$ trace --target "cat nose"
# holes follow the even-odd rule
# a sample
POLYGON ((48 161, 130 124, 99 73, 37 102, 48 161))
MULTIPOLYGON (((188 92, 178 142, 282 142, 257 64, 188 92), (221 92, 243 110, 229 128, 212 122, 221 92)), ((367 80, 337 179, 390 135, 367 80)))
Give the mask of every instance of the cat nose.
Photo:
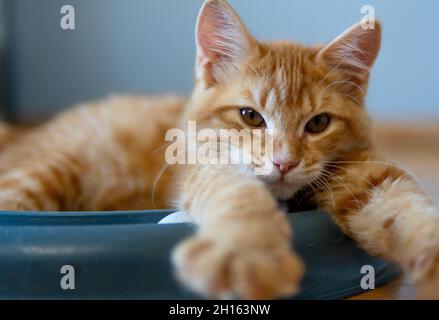
POLYGON ((273 163, 278 169, 283 176, 298 166, 300 162, 300 160, 289 161, 283 162, 285 161, 274 160, 273 163))

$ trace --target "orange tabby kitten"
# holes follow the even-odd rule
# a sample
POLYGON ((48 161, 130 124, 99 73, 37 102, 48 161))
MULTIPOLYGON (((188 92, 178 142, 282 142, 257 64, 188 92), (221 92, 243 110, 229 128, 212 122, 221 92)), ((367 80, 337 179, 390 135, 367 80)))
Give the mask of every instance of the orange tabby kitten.
POLYGON ((197 234, 178 246, 173 257, 179 279, 197 292, 214 297, 269 298, 295 293, 304 270, 301 260, 290 246, 291 231, 284 215, 278 207, 276 199, 291 199, 299 207, 311 203, 329 212, 344 231, 370 252, 399 263, 419 287, 421 294, 432 296, 439 290, 439 215, 413 178, 397 167, 383 161, 376 153, 369 129, 369 121, 364 105, 370 70, 380 48, 380 24, 374 30, 363 30, 360 25, 354 26, 326 46, 305 47, 291 42, 260 43, 252 37, 240 19, 224 0, 205 1, 197 25, 197 46, 196 83, 192 96, 185 103, 177 97, 150 98, 118 97, 69 110, 39 128, 15 134, 5 132, 0 158, 0 208, 4 210, 85 210, 150 209, 156 205, 164 208, 171 196, 165 192, 178 180, 179 209, 187 211, 199 227, 197 234), (248 169, 257 165, 209 165, 165 166, 165 134, 170 128, 184 127, 188 120, 197 121, 198 128, 229 129, 261 128, 273 130, 274 152, 272 159, 275 168, 270 175, 257 176, 248 169))

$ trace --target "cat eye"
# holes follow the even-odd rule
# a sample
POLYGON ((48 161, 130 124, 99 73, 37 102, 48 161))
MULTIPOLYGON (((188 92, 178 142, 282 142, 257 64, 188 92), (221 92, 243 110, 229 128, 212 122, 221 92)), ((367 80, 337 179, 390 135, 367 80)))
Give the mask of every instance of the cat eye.
POLYGON ((314 117, 306 124, 305 131, 309 133, 317 134, 321 133, 328 128, 331 119, 330 118, 328 114, 323 113, 318 115, 314 117))
POLYGON ((256 128, 265 126, 265 121, 263 117, 257 112, 254 110, 250 108, 243 108, 239 110, 242 118, 248 125, 252 127, 256 127, 256 128))

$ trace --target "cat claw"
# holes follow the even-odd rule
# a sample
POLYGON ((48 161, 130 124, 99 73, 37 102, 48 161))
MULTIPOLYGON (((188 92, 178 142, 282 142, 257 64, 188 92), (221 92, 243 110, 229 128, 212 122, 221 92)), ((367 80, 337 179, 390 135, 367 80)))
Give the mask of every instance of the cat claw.
POLYGON ((300 280, 304 272, 304 268, 300 259, 287 248, 242 248, 223 245, 220 241, 211 239, 194 237, 184 242, 175 249, 173 256, 173 261, 176 268, 177 278, 184 284, 196 292, 208 297, 226 299, 234 298, 245 299, 271 299, 281 297, 290 296, 298 292, 300 280))

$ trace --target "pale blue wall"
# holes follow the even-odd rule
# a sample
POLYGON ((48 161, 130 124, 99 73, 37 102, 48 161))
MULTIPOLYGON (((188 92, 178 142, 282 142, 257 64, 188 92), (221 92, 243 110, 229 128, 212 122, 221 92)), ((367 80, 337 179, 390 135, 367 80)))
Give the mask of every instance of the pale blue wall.
MULTIPOLYGON (((6 0, 12 9, 9 19, 12 23, 12 101, 23 119, 52 113, 58 109, 79 101, 104 96, 112 92, 152 93, 169 92, 187 93, 192 85, 194 50, 193 30, 201 0, 6 0), (63 31, 59 28, 60 6, 71 3, 76 9, 77 31, 63 31)), ((412 118, 439 117, 439 89, 438 28, 439 1, 391 0, 230 0, 231 4, 236 8, 256 36, 263 39, 274 39, 285 38, 298 40, 309 44, 329 41, 351 25, 361 19, 360 9, 362 5, 369 4, 373 5, 384 26, 383 48, 373 74, 368 103, 372 114, 379 117, 412 118)))

